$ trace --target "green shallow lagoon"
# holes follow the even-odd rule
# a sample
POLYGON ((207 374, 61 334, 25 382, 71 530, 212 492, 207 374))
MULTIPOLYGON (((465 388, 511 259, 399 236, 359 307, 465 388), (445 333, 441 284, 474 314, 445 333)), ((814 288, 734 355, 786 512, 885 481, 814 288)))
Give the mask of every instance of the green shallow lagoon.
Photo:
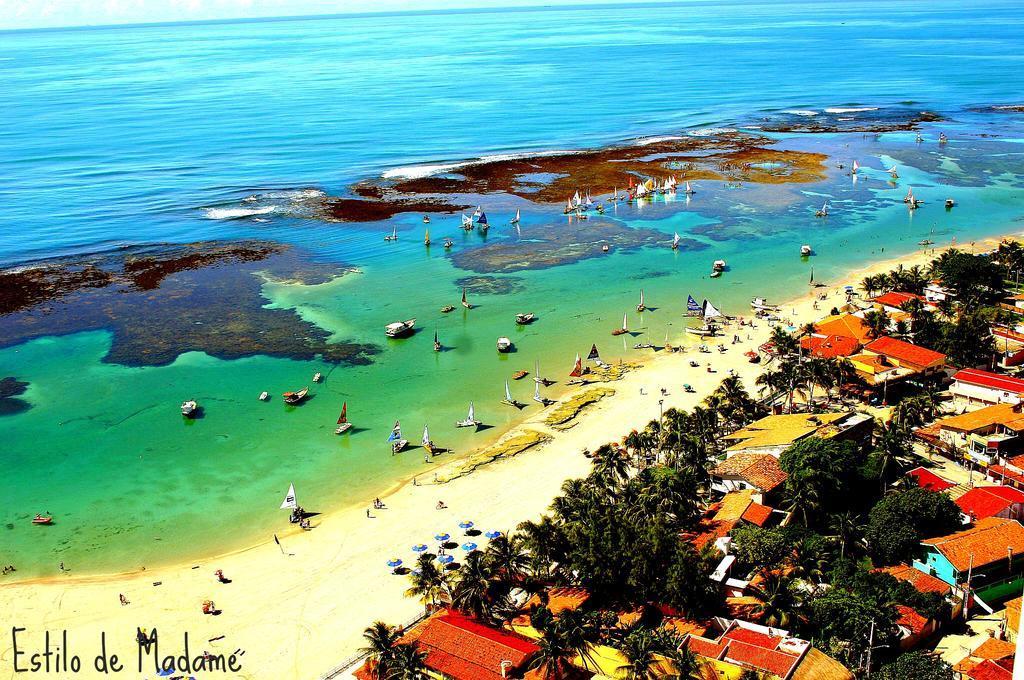
MULTIPOLYGON (((436 245, 424 249, 419 215, 398 216, 399 242, 382 242, 388 225, 306 224, 318 232, 305 245, 323 259, 356 266, 358 271, 319 285, 268 282, 262 288, 268 305, 288 309, 330 332, 333 340, 372 343, 383 349, 367 366, 348 366, 262 357, 225 361, 192 351, 165 367, 128 367, 102 362, 112 339, 106 331, 51 337, 0 350, 0 374, 28 382, 29 411, 0 418, 5 433, 1 563, 15 563, 21 576, 54 574, 61 560, 75 573, 118 571, 193 558, 267 540, 287 522, 279 501, 292 482, 304 507, 318 512, 363 503, 411 474, 432 475, 419 447, 392 457, 386 439, 396 418, 415 446, 426 423, 436 443, 453 449, 442 461, 489 442, 534 410, 532 381, 510 382, 515 397, 530 405, 520 413, 500 404, 505 379, 540 360, 542 374, 563 381, 575 357, 596 342, 605 361, 635 358, 638 338, 609 336, 627 312, 631 330, 646 329, 653 344, 683 339, 685 296, 708 297, 728 312, 744 315, 754 294, 779 300, 805 294, 811 266, 818 281, 836 281, 842 272, 915 249, 929 234, 938 245, 1015 231, 1024 217, 1021 142, 975 136, 975 128, 945 126, 955 139, 946 149, 936 146, 934 128, 926 145, 915 145, 912 133, 795 136, 784 138, 786 146, 830 153, 828 179, 809 185, 747 185, 731 189, 716 182, 699 182, 693 199, 611 209, 606 214, 632 229, 653 229, 665 234, 664 245, 605 255, 555 267, 492 275, 458 269, 439 243, 448 234, 456 241, 455 251, 479 247, 483 237, 458 230, 458 216, 435 215, 429 229, 436 245), (382 333, 385 323, 416 316, 419 332, 409 339, 387 340, 382 333), (473 434, 453 427, 472 399, 488 429, 473 434), (458 306, 461 278, 483 276, 496 292, 474 292, 480 281, 471 282, 471 311, 458 306), (310 385, 313 398, 297 408, 284 405, 280 393, 310 385), (675 231, 707 246, 703 250, 671 251, 667 245, 675 231), (184 421, 177 407, 186 398, 196 398, 205 410, 201 419, 184 421), (355 429, 340 437, 333 433, 338 412, 346 400, 355 429), (926 204, 912 215, 900 201, 909 183, 926 204), (857 183, 833 165, 854 158, 864 167, 857 183), (730 271, 716 281, 707 277, 713 259, 727 259, 730 271), (32 527, 31 516, 47 510, 58 519, 53 527, 32 527), (516 352, 498 355, 494 341, 501 335, 512 337, 516 352), (833 213, 826 221, 812 217, 824 197, 831 197, 833 213), (533 326, 516 327, 513 315, 528 310, 539 315, 533 326), (902 177, 892 187, 882 168, 897 163, 902 177), (634 310, 641 287, 651 310, 641 315, 634 310), (434 354, 431 345, 435 329, 447 350, 434 354), (799 258, 802 243, 814 246, 814 257, 799 258), (959 202, 950 212, 941 205, 948 194, 959 202), (321 385, 310 382, 317 370, 326 376, 321 385), (266 389, 273 396, 267 404, 256 399, 266 389), (452 314, 439 313, 443 304, 457 305, 452 314)), ((487 242, 516 242, 515 230, 507 224, 511 200, 481 198, 493 225, 487 242)), ((566 218, 530 207, 523 210, 524 231, 539 224, 558 231, 566 218)), ((545 392, 557 397, 558 384, 545 392)))

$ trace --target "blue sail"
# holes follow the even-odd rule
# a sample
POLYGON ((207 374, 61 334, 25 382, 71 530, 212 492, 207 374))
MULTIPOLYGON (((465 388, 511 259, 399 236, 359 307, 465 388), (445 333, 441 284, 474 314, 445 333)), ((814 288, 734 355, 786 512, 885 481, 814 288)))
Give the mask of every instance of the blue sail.
POLYGON ((478 221, 479 224, 487 224, 488 222, 487 218, 485 213, 481 213, 477 221, 478 221))
POLYGON ((695 300, 692 295, 688 295, 687 307, 689 312, 701 312, 702 308, 695 300))

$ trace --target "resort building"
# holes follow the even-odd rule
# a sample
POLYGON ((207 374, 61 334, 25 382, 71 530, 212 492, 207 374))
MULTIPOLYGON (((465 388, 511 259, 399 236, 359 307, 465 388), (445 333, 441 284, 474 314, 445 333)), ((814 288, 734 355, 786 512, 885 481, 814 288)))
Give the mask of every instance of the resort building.
POLYGON ((824 359, 833 359, 851 356, 860 350, 862 346, 859 340, 851 337, 837 335, 821 336, 816 334, 799 338, 802 352, 807 356, 824 359))
POLYGON ((741 452, 731 456, 717 465, 710 473, 712 480, 712 489, 724 493, 749 489, 753 491, 752 500, 760 504, 765 504, 778 495, 780 488, 787 478, 787 474, 779 467, 778 458, 774 455, 767 453, 759 453, 741 452))
POLYGON ((965 586, 970 575, 970 587, 984 608, 990 608, 987 603, 1020 593, 1024 580, 1024 526, 1015 520, 992 517, 978 521, 971 528, 945 536, 922 540, 923 558, 912 563, 914 567, 936 577, 953 586, 965 586))
POLYGON ((872 339, 870 328, 863 318, 849 313, 827 317, 814 325, 814 336, 823 337, 840 337, 853 339, 860 345, 866 344, 872 339))
POLYGON ((929 307, 928 300, 923 296, 905 292, 890 291, 870 300, 879 308, 889 314, 904 314, 903 305, 912 300, 918 300, 929 307))
POLYGON ((941 371, 946 363, 946 356, 941 353, 901 340, 887 336, 883 336, 865 345, 864 349, 865 353, 885 358, 890 363, 898 368, 908 370, 917 375, 926 376, 935 374, 941 371))
POLYGON ((851 440, 860 444, 866 442, 872 431, 873 422, 870 416, 861 413, 841 412, 839 413, 770 415, 723 437, 727 444, 726 455, 730 457, 738 453, 767 453, 777 457, 788 448, 800 440, 813 436, 825 439, 851 440))
POLYGON ((719 637, 713 639, 697 635, 688 635, 683 643, 699 659, 710 665, 716 677, 737 678, 742 672, 751 671, 781 680, 815 680, 823 677, 832 680, 852 680, 855 676, 838 662, 813 647, 808 641, 790 636, 787 630, 767 627, 741 620, 733 620, 719 637))
POLYGON ((939 442, 950 450, 955 450, 971 461, 986 466, 1002 461, 1021 453, 1024 443, 1021 435, 1024 431, 1024 407, 1019 404, 1000 403, 940 420, 934 426, 938 431, 939 442))
POLYGON ((957 372, 953 377, 953 384, 950 389, 956 401, 969 406, 974 405, 988 405, 1004 403, 1013 404, 1019 404, 1024 396, 1024 380, 982 370, 969 368, 957 372))
POLYGON ((762 527, 767 527, 785 523, 790 514, 758 502, 754 500, 756 490, 748 488, 744 490, 729 492, 720 500, 709 507, 698 533, 683 536, 700 551, 712 543, 721 553, 728 553, 731 540, 728 534, 736 527, 746 524, 762 527))

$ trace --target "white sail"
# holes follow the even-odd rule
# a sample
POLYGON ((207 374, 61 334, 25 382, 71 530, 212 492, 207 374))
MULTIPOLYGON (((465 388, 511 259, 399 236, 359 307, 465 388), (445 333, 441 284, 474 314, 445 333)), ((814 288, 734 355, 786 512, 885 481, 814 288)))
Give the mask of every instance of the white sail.
POLYGON ((430 439, 427 424, 424 427, 422 438, 422 444, 427 447, 430 443, 430 439))
POLYGON ((475 421, 475 410, 473 402, 470 401, 468 414, 467 419, 469 421, 475 421))
POLYGON ((513 223, 518 223, 520 220, 520 211, 521 210, 517 209, 515 216, 513 220, 513 223))
POLYGON ((644 303, 644 293, 642 289, 641 288, 640 295, 640 299, 639 304, 641 307, 645 306, 644 303))
POLYGON ((534 400, 539 402, 543 402, 543 399, 540 394, 540 385, 539 383, 535 383, 535 389, 534 400))
POLYGON ((296 509, 297 507, 296 497, 294 485, 290 483, 289 489, 279 509, 296 509))
POLYGON ((473 222, 472 218, 468 216, 463 213, 462 216, 462 222, 463 226, 467 226, 472 224, 473 222))
POLYGON ((685 186, 685 193, 689 194, 693 193, 693 191, 689 181, 686 181, 685 186))
POLYGON ((628 330, 627 321, 627 316, 628 315, 624 314, 622 328, 624 331, 628 330))
POLYGON ((706 299, 702 303, 702 315, 705 319, 710 318, 714 318, 723 316, 723 314, 711 303, 706 299))
POLYGON ((678 245, 680 241, 680 237, 678 233, 674 233, 674 237, 672 243, 673 247, 678 246, 678 245))
POLYGON ((573 196, 572 201, 573 205, 576 206, 580 205, 581 201, 581 197, 578 191, 576 191, 573 196))
POLYGON ((855 160, 853 161, 852 170, 852 174, 856 174, 859 169, 859 165, 857 161, 855 160))
POLYGON ((505 381, 505 400, 508 402, 512 402, 514 401, 510 392, 509 384, 507 378, 505 381))

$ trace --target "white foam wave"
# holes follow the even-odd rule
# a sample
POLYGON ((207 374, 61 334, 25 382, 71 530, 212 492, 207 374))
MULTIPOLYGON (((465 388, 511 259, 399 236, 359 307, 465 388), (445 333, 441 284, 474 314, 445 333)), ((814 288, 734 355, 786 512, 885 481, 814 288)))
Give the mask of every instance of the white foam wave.
POLYGON ((700 128, 694 129, 688 132, 689 136, 700 137, 716 136, 717 135, 737 132, 735 128, 723 127, 709 127, 707 128, 700 128))
POLYGON ((825 112, 833 114, 850 113, 872 111, 879 110, 879 107, 830 107, 825 109, 825 112))
POLYGON ((636 143, 641 146, 644 146, 669 141, 676 141, 684 138, 680 136, 670 135, 658 136, 646 137, 638 139, 636 143))
POLYGON ((456 170, 467 167, 496 162, 556 155, 572 152, 564 150, 541 151, 491 155, 469 160, 449 163, 429 164, 405 166, 385 171, 381 176, 385 179, 419 179, 456 170))
POLYGON ((786 114, 802 116, 807 117, 811 117, 819 115, 819 111, 812 110, 792 109, 782 111, 782 113, 786 114))
POLYGON ((208 219, 220 220, 229 219, 235 219, 259 215, 269 214, 277 210, 277 206, 266 206, 258 208, 207 208, 204 213, 208 219))

